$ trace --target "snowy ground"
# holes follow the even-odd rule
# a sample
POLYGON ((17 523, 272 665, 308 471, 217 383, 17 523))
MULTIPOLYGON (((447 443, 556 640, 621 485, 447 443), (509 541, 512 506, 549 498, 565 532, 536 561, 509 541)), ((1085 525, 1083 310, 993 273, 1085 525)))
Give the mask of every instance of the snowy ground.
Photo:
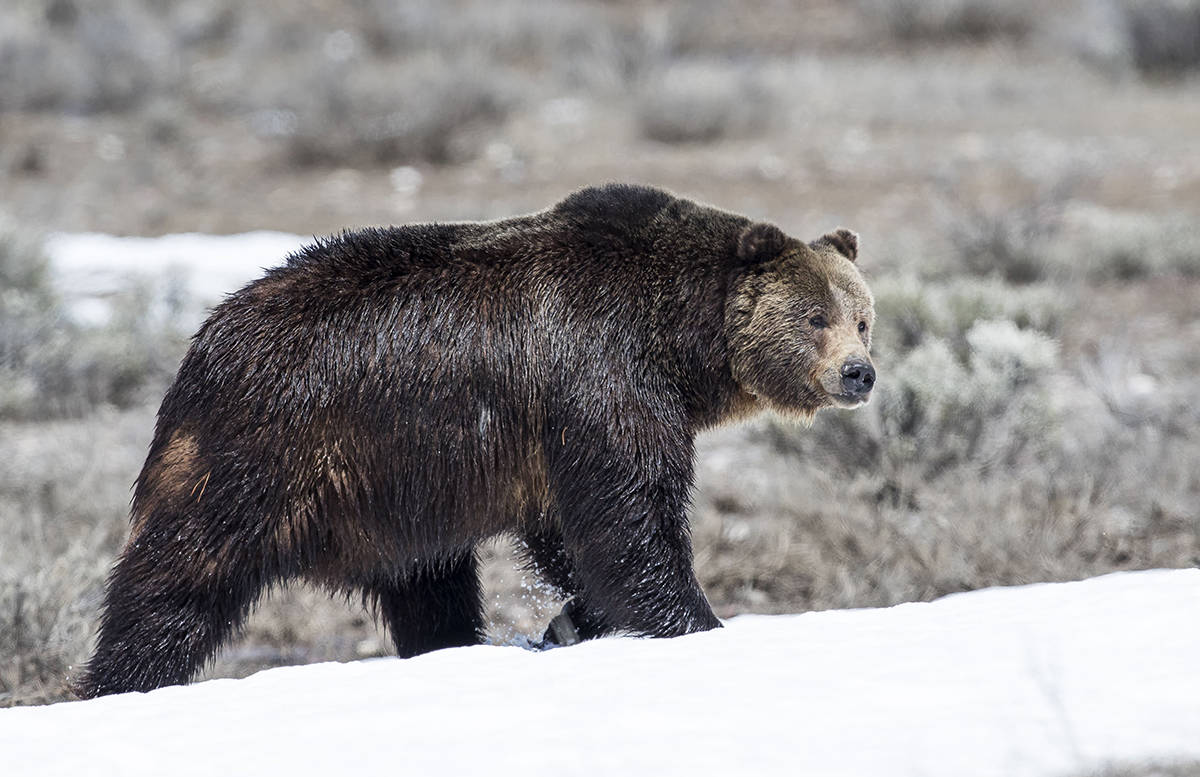
POLYGON ((672 640, 609 639, 537 654, 515 647, 482 646, 443 651, 408 660, 388 659, 276 669, 241 680, 223 680, 89 701, 0 711, 0 750, 4 775, 200 775, 229 774, 336 775, 394 772, 409 775, 457 774, 908 775, 960 777, 1082 774, 1106 763, 1200 758, 1200 569, 1115 574, 1080 582, 981 591, 885 609, 734 618, 723 630, 672 640))

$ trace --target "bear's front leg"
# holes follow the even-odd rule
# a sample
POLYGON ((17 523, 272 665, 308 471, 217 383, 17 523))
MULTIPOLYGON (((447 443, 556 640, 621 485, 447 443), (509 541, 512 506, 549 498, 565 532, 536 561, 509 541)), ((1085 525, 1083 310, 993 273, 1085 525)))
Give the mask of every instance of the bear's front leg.
POLYGON ((585 603, 578 579, 566 550, 556 517, 554 523, 529 522, 534 526, 521 533, 520 553, 524 556, 527 568, 567 599, 561 611, 553 618, 538 644, 542 647, 565 646, 601 636, 608 631, 601 615, 585 603))
POLYGON ((604 429, 578 422, 574 429, 561 434, 548 455, 553 493, 559 511, 564 544, 583 598, 589 609, 600 614, 607 630, 630 632, 646 636, 669 637, 720 627, 696 579, 686 513, 692 477, 693 440, 681 422, 677 427, 661 422, 662 413, 640 413, 633 419, 625 407, 617 429, 604 429))

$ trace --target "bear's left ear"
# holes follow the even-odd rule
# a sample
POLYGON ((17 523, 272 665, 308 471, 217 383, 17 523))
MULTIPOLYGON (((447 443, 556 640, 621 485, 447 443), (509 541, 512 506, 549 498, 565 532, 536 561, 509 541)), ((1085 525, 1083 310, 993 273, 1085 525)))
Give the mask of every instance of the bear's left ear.
POLYGON ((744 264, 754 264, 772 259, 782 253, 788 242, 787 236, 777 227, 771 224, 763 223, 754 223, 744 229, 739 237, 737 254, 740 262, 744 264))
POLYGON ((825 244, 833 248, 852 262, 856 261, 858 250, 858 238, 857 234, 847 229, 839 228, 814 241, 811 247, 815 247, 819 244, 825 244))

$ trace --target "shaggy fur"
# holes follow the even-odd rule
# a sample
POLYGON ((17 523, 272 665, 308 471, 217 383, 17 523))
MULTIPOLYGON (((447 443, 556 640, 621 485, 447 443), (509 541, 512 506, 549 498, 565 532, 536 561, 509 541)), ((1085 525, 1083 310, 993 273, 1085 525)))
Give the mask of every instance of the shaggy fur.
POLYGON ((366 597, 386 624, 401 656, 478 642, 483 624, 475 546, 498 532, 517 533, 537 571, 570 596, 572 620, 585 638, 617 630, 664 638, 719 626, 694 576, 686 513, 692 478, 693 440, 698 430, 767 406, 804 415, 846 401, 822 381, 853 352, 865 359, 869 333, 846 334, 871 316, 871 298, 853 264, 858 242, 844 230, 807 245, 772 227, 644 187, 613 185, 579 191, 547 211, 495 222, 419 225, 349 232, 310 246, 225 300, 200 328, 161 407, 149 455, 134 489, 131 537, 110 578, 95 654, 76 684, 81 697, 185 683, 239 626, 264 588, 300 577, 366 597), (814 310, 828 319, 825 330, 812 329, 814 310))

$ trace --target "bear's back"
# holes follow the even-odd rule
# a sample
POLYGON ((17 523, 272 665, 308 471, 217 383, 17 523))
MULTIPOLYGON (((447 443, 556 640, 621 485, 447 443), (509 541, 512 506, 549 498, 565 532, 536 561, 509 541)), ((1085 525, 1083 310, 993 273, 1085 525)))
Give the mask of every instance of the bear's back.
POLYGON ((666 192, 652 187, 630 184, 611 183, 601 186, 584 188, 573 193, 552 208, 551 212, 572 223, 574 227, 603 225, 616 229, 635 230, 644 226, 657 217, 664 208, 679 200, 666 192))

